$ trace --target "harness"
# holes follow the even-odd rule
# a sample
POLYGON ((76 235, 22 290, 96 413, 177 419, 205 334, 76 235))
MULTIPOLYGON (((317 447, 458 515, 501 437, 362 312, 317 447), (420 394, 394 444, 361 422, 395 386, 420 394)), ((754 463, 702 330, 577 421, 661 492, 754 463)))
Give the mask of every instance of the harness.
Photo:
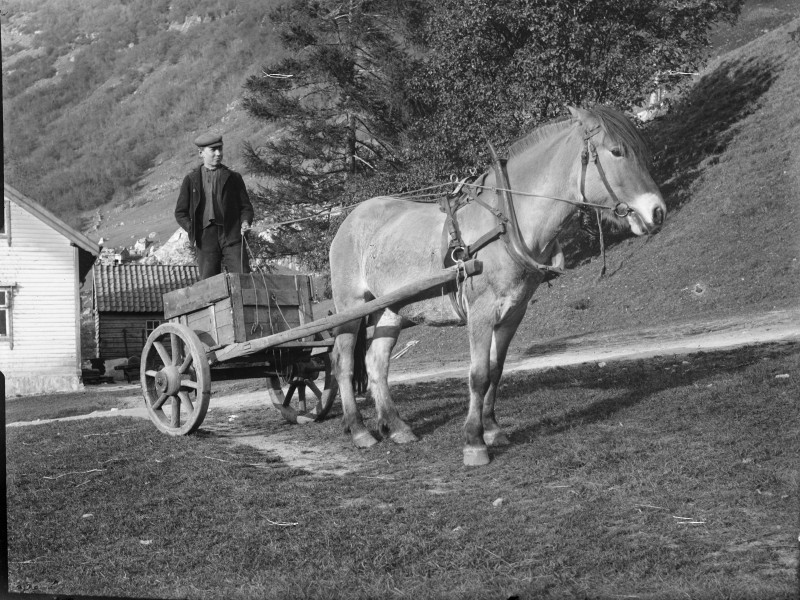
MULTIPOLYGON (((584 146, 581 153, 580 202, 566 199, 514 191, 510 189, 504 161, 500 161, 492 144, 488 143, 497 187, 491 188, 483 185, 487 174, 482 175, 481 183, 475 183, 475 178, 466 178, 460 181, 453 192, 440 200, 440 208, 446 214, 445 225, 443 233, 446 244, 444 254, 444 265, 449 266, 461 263, 473 257, 476 252, 498 238, 502 240, 510 257, 525 270, 542 273, 546 282, 564 273, 564 258, 556 237, 544 246, 546 250, 550 246, 550 256, 557 258, 548 265, 536 261, 523 239, 514 207, 512 194, 546 198, 571 204, 583 210, 594 208, 597 216, 604 264, 601 275, 605 273, 605 249, 602 230, 600 226, 600 210, 612 210, 617 217, 623 218, 634 212, 626 203, 620 201, 610 184, 600 162, 596 147, 591 139, 599 130, 599 126, 584 133, 584 146), (457 219, 457 210, 473 201, 495 215, 497 224, 471 244, 466 244, 462 238, 457 219), (615 204, 611 207, 589 202, 585 195, 585 180, 590 160, 595 165, 603 185, 615 204), (492 207, 478 196, 483 189, 493 189, 497 197, 499 208, 492 207)), ((463 304, 463 290, 458 279, 457 291, 450 292, 449 296, 454 309, 462 321, 466 323, 466 311, 463 304)))

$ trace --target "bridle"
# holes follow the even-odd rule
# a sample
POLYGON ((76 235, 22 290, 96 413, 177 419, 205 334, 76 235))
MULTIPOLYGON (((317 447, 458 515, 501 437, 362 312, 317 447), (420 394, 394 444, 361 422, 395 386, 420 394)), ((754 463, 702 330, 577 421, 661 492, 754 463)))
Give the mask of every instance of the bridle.
POLYGON ((584 135, 584 147, 581 153, 581 163, 580 194, 582 201, 581 207, 591 207, 597 209, 613 210, 616 217, 624 218, 635 212, 635 211, 624 202, 620 201, 610 184, 598 156, 597 150, 591 138, 599 132, 599 125, 591 130, 587 130, 584 135), (593 204, 588 202, 585 195, 585 181, 588 164, 590 160, 595 166, 602 182, 609 195, 615 203, 613 208, 603 205, 593 204))
POLYGON ((444 209, 447 215, 446 225, 450 233, 450 242, 446 259, 456 263, 467 259, 484 246, 498 238, 502 239, 509 254, 514 261, 527 270, 558 275, 564 272, 563 268, 543 264, 535 260, 530 250, 523 240, 516 214, 512 194, 543 198, 571 204, 582 210, 595 209, 597 216, 600 233, 600 242, 605 263, 605 251, 602 229, 600 225, 600 210, 610 210, 619 218, 624 218, 635 212, 628 204, 620 201, 610 184, 600 161, 596 147, 591 138, 599 132, 601 127, 597 126, 591 130, 585 130, 583 137, 583 148, 581 152, 581 173, 579 187, 580 201, 557 197, 518 191, 510 189, 504 166, 491 143, 488 143, 496 182, 496 187, 479 185, 465 180, 461 182, 453 195, 457 195, 463 186, 477 191, 473 194, 466 194, 468 202, 472 200, 494 214, 497 220, 497 226, 482 236, 472 244, 466 246, 461 238, 454 210, 451 206, 449 197, 443 200, 444 209), (589 162, 595 165, 601 180, 608 194, 614 202, 613 207, 588 201, 585 194, 585 183, 589 162), (495 208, 479 198, 478 190, 493 190, 497 196, 499 207, 495 208))

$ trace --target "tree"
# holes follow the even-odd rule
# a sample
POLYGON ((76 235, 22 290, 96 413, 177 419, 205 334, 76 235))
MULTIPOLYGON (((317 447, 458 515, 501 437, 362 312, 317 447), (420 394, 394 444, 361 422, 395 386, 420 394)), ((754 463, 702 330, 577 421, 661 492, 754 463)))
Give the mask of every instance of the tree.
MULTIPOLYGON (((563 114, 565 105, 613 104, 625 109, 651 91, 656 77, 674 71, 697 70, 702 63, 709 30, 720 19, 735 20, 744 0, 442 0, 423 2, 295 0, 272 16, 281 29, 289 57, 248 80, 245 104, 253 115, 285 126, 274 140, 249 150, 251 170, 275 179, 257 195, 269 212, 284 219, 333 202, 347 205, 380 193, 392 193, 447 181, 450 175, 488 164, 487 139, 500 149, 543 122, 563 114), (416 54, 408 53, 400 44, 412 40, 416 54)), ((319 245, 318 238, 336 226, 309 220, 288 235, 276 235, 268 246, 268 254, 292 254, 319 245)), ((322 266, 326 258, 319 252, 315 265, 322 266)))
POLYGON ((709 28, 720 19, 735 20, 744 0, 440 0, 427 23, 422 37, 426 46, 437 51, 428 53, 409 85, 413 101, 428 108, 426 117, 416 124, 415 160, 428 165, 426 172, 432 180, 470 166, 487 164, 486 143, 487 137, 499 148, 537 125, 564 112, 564 105, 602 103, 628 107, 652 89, 655 77, 674 71, 697 70, 703 59, 709 28))
MULTIPOLYGON (((404 89, 412 59, 403 45, 413 38, 406 25, 418 22, 423 9, 416 0, 400 2, 393 0, 293 0, 270 13, 270 19, 279 29, 286 57, 264 67, 260 73, 247 78, 243 105, 252 116, 279 126, 273 137, 260 145, 245 144, 245 159, 250 172, 271 179, 253 194, 257 205, 275 221, 306 217, 333 203, 348 203, 347 182, 368 178, 381 171, 403 167, 397 141, 413 112, 404 89)), ((301 224, 276 230, 261 250, 268 256, 300 254, 320 249, 320 237, 327 229, 327 221, 310 219, 301 224)), ((318 250, 311 266, 317 266, 326 259, 318 250)))

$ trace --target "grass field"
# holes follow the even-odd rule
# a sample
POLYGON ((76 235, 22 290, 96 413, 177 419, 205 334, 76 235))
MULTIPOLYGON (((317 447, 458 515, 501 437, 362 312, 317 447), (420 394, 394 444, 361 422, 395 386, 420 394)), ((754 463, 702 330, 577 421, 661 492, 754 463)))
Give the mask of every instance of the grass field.
MULTIPOLYGON (((318 425, 292 428, 298 445, 336 444, 355 469, 346 476, 323 476, 288 467, 274 455, 226 442, 214 433, 213 419, 195 437, 164 437, 147 421, 122 418, 86 420, 7 429, 8 547, 12 591, 166 598, 677 598, 784 599, 796 598, 800 344, 778 344, 724 352, 565 368, 508 376, 498 413, 513 443, 493 451, 493 461, 487 468, 467 469, 460 464, 466 389, 462 380, 395 386, 397 402, 422 441, 405 447, 384 442, 367 452, 351 448, 338 414, 318 425)), ((266 408, 244 411, 234 427, 259 427, 264 433, 288 427, 266 408)), ((374 410, 364 402, 368 424, 374 427, 374 410)))

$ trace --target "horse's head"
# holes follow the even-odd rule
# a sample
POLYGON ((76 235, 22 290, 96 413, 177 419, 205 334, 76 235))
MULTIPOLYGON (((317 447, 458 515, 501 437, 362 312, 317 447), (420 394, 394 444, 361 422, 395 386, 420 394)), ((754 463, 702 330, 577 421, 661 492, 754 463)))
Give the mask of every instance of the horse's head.
POLYGON ((649 172, 651 158, 646 144, 640 133, 624 115, 608 107, 598 106, 590 110, 568 107, 576 128, 582 137, 583 151, 579 186, 584 201, 608 206, 614 210, 603 211, 603 216, 629 228, 636 235, 650 234, 660 229, 666 214, 666 206, 659 190, 649 172))

